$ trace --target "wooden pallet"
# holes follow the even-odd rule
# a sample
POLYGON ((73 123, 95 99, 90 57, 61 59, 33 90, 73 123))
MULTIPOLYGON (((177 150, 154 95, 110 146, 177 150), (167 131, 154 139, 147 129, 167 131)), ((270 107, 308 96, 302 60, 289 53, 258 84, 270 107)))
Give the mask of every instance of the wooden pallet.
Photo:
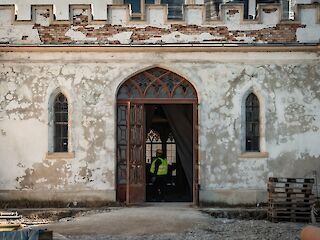
POLYGON ((312 192, 314 181, 314 179, 306 178, 276 178, 272 177, 274 178, 269 178, 268 187, 269 196, 268 207, 268 219, 273 222, 287 221, 296 222, 311 222, 311 209, 315 202, 315 197, 312 192))
POLYGON ((269 183, 273 182, 286 183, 310 183, 314 184, 315 180, 312 178, 286 178, 270 177, 269 179, 269 183))

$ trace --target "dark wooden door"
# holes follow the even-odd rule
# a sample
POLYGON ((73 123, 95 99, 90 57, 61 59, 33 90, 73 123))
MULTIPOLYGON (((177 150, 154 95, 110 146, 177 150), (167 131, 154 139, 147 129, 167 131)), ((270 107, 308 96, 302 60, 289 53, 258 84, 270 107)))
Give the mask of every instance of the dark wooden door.
POLYGON ((184 78, 168 70, 156 67, 139 73, 130 78, 121 85, 117 94, 118 113, 117 120, 117 200, 129 203, 137 203, 145 201, 145 133, 145 129, 144 104, 194 104, 193 125, 193 159, 194 163, 193 168, 193 201, 197 204, 198 194, 198 145, 197 106, 198 100, 196 91, 192 84, 184 78))
POLYGON ((129 116, 128 109, 128 103, 124 103, 122 104, 118 104, 117 109, 117 200, 121 202, 126 202, 127 177, 127 173, 128 151, 129 140, 128 137, 129 122, 128 120, 129 116))
POLYGON ((126 203, 140 203, 145 201, 145 174, 144 141, 144 105, 142 104, 136 104, 130 103, 128 108, 129 110, 129 155, 127 167, 127 184, 127 190, 126 203))

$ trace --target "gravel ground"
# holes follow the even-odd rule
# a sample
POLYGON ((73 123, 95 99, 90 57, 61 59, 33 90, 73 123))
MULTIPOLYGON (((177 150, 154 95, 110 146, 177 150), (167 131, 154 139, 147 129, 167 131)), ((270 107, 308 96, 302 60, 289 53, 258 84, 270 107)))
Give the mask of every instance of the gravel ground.
MULTIPOLYGON (((205 209, 193 208, 187 205, 181 204, 156 204, 124 208, 86 209, 74 210, 56 209, 37 211, 31 212, 27 219, 31 222, 43 223, 47 222, 46 225, 38 225, 37 227, 44 229, 53 230, 55 240, 100 240, 104 239, 117 240, 167 240, 171 239, 178 240, 243 240, 249 240, 253 239, 266 240, 299 240, 300 230, 309 224, 302 223, 274 223, 264 220, 251 220, 265 218, 265 211, 257 209, 205 209), (64 218, 58 220, 59 216, 64 218)), ((316 226, 320 227, 319 222, 316 226)), ((17 221, 25 221, 21 219, 17 221)))
MULTIPOLYGON (((175 233, 153 234, 125 235, 108 235, 104 234, 90 235, 74 235, 60 236, 54 239, 57 240, 65 240, 69 239, 86 240, 100 240, 104 239, 117 240, 167 240, 171 239, 178 240, 226 240, 257 240, 255 239, 264 240, 298 240, 300 239, 299 235, 302 228, 308 225, 303 223, 273 223, 263 220, 238 220, 232 219, 212 218, 206 223, 202 223, 189 229, 184 232, 175 233)), ((320 228, 320 223, 316 225, 320 228)))

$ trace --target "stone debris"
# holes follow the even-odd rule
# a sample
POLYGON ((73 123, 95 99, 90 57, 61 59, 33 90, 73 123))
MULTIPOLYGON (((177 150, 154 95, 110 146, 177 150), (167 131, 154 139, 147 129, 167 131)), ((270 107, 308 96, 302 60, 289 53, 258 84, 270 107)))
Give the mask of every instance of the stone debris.
MULTIPOLYGON (((236 208, 234 209, 205 208, 200 210, 206 216, 212 216, 201 222, 197 219, 193 226, 181 232, 176 232, 170 231, 159 234, 148 233, 140 234, 134 234, 126 232, 119 234, 108 235, 104 232, 86 233, 85 229, 81 232, 69 234, 64 234, 54 231, 53 240, 69 240, 73 239, 82 240, 98 240, 102 239, 117 240, 167 240, 171 239, 178 240, 218 240, 222 239, 233 240, 249 240, 253 239, 266 240, 300 240, 299 236, 302 228, 308 225, 307 223, 273 223, 266 220, 257 220, 253 218, 261 219, 266 216, 266 209, 261 208, 253 209, 236 208)), ((29 213, 24 215, 20 215, 14 212, 8 212, 7 216, 20 216, 20 219, 1 219, 0 222, 13 223, 19 223, 24 226, 33 226, 61 222, 61 223, 73 221, 74 222, 84 217, 91 218, 99 218, 99 214, 111 212, 122 208, 102 208, 100 209, 39 209, 29 210, 29 213)), ((140 226, 138 221, 136 228, 142 228, 147 226, 140 226)), ((103 221, 101 221, 101 228, 103 228, 103 221)), ((320 226, 319 222, 314 226, 320 226)), ((130 208, 125 209, 130 210, 130 208)))
POLYGON ((78 217, 83 216, 90 214, 101 213, 111 210, 107 208, 91 209, 80 208, 76 209, 22 209, 18 211, 24 213, 20 215, 17 211, 12 212, 8 211, 0 211, 0 224, 19 224, 23 227, 32 226, 42 225, 51 223, 59 221, 60 222, 66 222, 71 221, 78 217))
POLYGON ((11 219, 19 219, 22 217, 16 212, 2 212, 1 210, 0 214, 0 218, 2 221, 2 219, 6 220, 11 219))

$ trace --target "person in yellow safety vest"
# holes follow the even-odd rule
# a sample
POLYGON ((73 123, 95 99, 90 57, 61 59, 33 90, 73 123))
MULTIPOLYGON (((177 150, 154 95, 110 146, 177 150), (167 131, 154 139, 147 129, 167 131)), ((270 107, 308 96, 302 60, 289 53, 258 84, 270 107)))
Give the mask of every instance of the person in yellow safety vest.
POLYGON ((150 171, 152 175, 153 191, 153 195, 152 200, 155 201, 164 201, 165 199, 165 194, 167 181, 168 167, 168 162, 166 158, 164 156, 162 149, 157 149, 156 152, 156 157, 152 162, 151 164, 150 171))

